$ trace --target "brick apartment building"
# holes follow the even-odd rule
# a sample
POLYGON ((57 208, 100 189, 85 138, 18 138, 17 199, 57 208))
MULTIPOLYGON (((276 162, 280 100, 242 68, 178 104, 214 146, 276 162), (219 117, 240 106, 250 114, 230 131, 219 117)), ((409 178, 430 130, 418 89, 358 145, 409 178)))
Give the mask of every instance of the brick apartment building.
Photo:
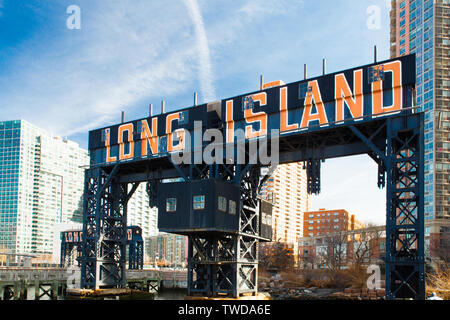
POLYGON ((185 267, 187 263, 188 237, 176 234, 164 233, 160 232, 158 235, 148 238, 147 254, 149 259, 151 263, 155 263, 162 266, 180 266, 185 267))
POLYGON ((334 210, 319 209, 318 211, 309 211, 304 213, 303 234, 304 237, 313 237, 319 235, 323 235, 336 232, 360 229, 364 228, 364 224, 357 219, 354 214, 349 214, 346 210, 342 209, 334 210))

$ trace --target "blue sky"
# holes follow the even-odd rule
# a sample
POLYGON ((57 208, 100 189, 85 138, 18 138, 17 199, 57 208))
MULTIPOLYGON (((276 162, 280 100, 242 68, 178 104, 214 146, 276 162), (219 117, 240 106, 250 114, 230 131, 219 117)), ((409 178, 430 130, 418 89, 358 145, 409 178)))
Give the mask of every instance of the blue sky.
MULTIPOLYGON (((222 99, 257 90, 261 73, 267 81, 281 79, 287 83, 303 79, 303 64, 307 63, 309 76, 316 76, 322 72, 322 58, 327 58, 327 72, 333 72, 369 63, 373 61, 373 46, 377 44, 379 60, 389 59, 389 1, 383 0, 253 0, 233 1, 179 0, 163 1, 141 0, 0 0, 0 120, 24 119, 55 134, 68 137, 87 148, 87 132, 92 129, 118 122, 121 110, 125 111, 127 120, 147 116, 149 103, 153 103, 158 113, 162 98, 166 101, 167 111, 192 105, 194 91, 198 92, 200 102, 222 99), (81 29, 67 29, 66 22, 70 15, 65 11, 72 4, 81 8, 81 29), (380 11, 380 28, 368 28, 367 21, 371 16, 366 10, 375 5, 380 11)), ((385 194, 376 188, 376 167, 366 155, 326 161, 323 165, 322 195, 313 199, 313 207, 344 208, 361 216, 363 220, 384 223, 385 217, 385 194)))

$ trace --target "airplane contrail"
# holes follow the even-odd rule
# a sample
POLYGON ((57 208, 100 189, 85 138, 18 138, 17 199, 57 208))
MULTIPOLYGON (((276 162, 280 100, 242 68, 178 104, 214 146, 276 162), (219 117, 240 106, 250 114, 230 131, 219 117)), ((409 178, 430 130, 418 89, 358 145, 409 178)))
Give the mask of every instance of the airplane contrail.
POLYGON ((190 17, 193 22, 197 41, 199 57, 199 73, 201 93, 203 98, 203 102, 210 102, 216 99, 215 93, 215 89, 213 85, 213 80, 209 49, 208 42, 205 30, 202 16, 199 8, 197 0, 183 0, 183 1, 187 8, 190 17))

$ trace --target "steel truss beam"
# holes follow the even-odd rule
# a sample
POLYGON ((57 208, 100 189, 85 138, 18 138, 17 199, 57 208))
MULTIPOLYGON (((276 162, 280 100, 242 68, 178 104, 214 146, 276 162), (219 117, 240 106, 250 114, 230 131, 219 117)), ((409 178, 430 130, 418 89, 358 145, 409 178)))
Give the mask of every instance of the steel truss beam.
POLYGON ((143 241, 132 240, 128 242, 128 251, 129 255, 128 264, 128 269, 132 270, 135 269, 143 269, 144 253, 144 246, 143 241))
POLYGON ((257 249, 258 239, 241 235, 209 236, 189 235, 188 270, 188 294, 191 295, 199 294, 207 296, 216 296, 223 294, 234 297, 238 297, 243 293, 251 293, 256 294, 257 290, 257 274, 258 270, 257 249))
POLYGON ((60 267, 62 267, 63 268, 73 264, 72 257, 73 251, 76 247, 77 253, 77 257, 74 259, 77 261, 77 265, 81 267, 82 250, 82 246, 78 243, 74 242, 68 243, 66 241, 62 241, 61 243, 60 260, 60 267))
POLYGON ((423 114, 419 114, 421 121, 414 123, 405 117, 402 121, 387 119, 387 136, 386 159, 385 165, 387 173, 387 209, 386 232, 386 299, 406 298, 425 299, 424 246, 424 149, 423 114))
POLYGON ((242 205, 239 215, 239 230, 232 234, 189 234, 188 239, 189 244, 188 251, 188 295, 195 295, 214 296, 223 295, 238 297, 244 293, 257 294, 258 257, 259 229, 259 208, 256 196, 260 180, 259 168, 255 166, 225 165, 203 166, 194 165, 190 170, 195 178, 219 178, 232 183, 239 183, 241 190, 241 201, 242 205))
POLYGON ((127 222, 127 202, 139 184, 134 184, 130 193, 128 193, 128 183, 117 183, 116 174, 118 170, 117 164, 109 174, 100 168, 86 170, 85 177, 85 186, 83 220, 83 238, 81 270, 81 287, 86 288, 112 288, 125 286, 125 264, 127 236, 126 232, 127 222))
POLYGON ((307 190, 308 194, 319 194, 321 186, 320 187, 321 180, 320 178, 321 160, 314 159, 306 160, 307 185, 307 190))
POLYGON ((351 131, 368 146, 371 151, 367 153, 378 163, 378 186, 382 187, 387 184, 386 196, 387 202, 386 233, 386 299, 404 298, 425 299, 424 264, 424 155, 423 114, 417 114, 413 116, 405 116, 387 119, 388 120, 368 137, 354 126, 350 126, 351 131), (386 145, 381 149, 373 143, 373 138, 384 131, 386 145))
MULTIPOLYGON (((74 264, 72 257, 74 249, 76 249, 77 256, 75 259, 79 267, 81 267, 82 253, 82 238, 78 241, 66 242, 65 238, 63 237, 61 244, 60 266, 63 268, 74 264)), ((132 238, 127 240, 127 246, 129 254, 128 265, 128 269, 143 269, 143 242, 142 238, 138 237, 137 240, 134 234, 132 238)))

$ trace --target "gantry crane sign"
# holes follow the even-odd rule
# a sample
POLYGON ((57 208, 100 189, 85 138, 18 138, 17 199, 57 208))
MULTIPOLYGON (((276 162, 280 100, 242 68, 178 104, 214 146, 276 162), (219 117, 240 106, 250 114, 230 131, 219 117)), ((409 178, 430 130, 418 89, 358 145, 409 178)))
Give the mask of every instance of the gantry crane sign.
POLYGON ((225 295, 238 297, 245 293, 257 294, 258 253, 257 243, 271 240, 271 205, 260 199, 258 190, 271 172, 263 176, 261 168, 272 169, 278 164, 304 161, 307 173, 309 193, 320 193, 320 165, 326 159, 367 153, 378 165, 377 186, 386 188, 386 299, 405 298, 424 299, 424 177, 423 114, 414 106, 415 72, 415 55, 409 55, 289 84, 278 81, 263 85, 258 91, 177 111, 155 115, 94 130, 89 133, 90 168, 85 173, 82 268, 82 286, 86 288, 121 287, 125 285, 125 259, 127 202, 140 183, 146 183, 150 206, 158 206, 158 226, 160 230, 188 236, 188 294, 207 296, 225 295))
MULTIPOLYGON (((81 266, 82 251, 82 230, 67 230, 60 233, 61 242, 60 259, 60 267, 64 268, 72 265, 76 261, 78 266, 81 266), (74 252, 77 257, 72 259, 74 252), (76 249, 76 252, 73 250, 76 249)), ((128 250, 128 269, 132 270, 135 269, 143 269, 144 253, 144 244, 141 227, 137 226, 127 226, 127 242, 126 242, 128 250)))

